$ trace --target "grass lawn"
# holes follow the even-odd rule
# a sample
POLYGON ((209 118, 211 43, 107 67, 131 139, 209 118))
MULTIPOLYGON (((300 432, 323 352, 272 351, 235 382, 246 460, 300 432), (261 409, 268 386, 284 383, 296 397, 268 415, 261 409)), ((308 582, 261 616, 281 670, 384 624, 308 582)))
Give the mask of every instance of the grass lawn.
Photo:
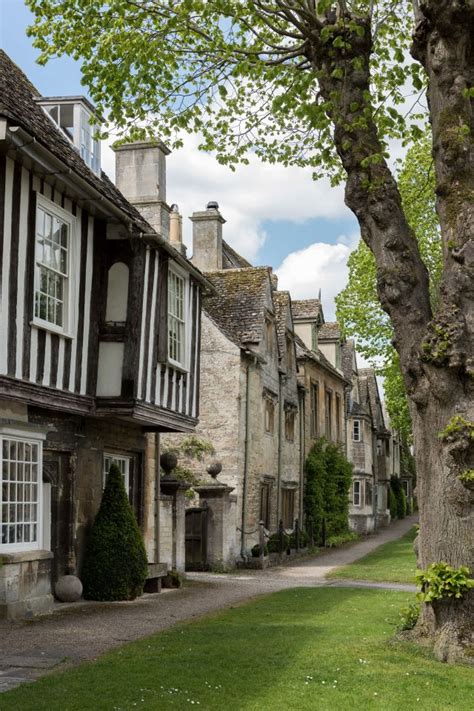
POLYGON ((406 535, 399 539, 382 545, 374 551, 351 564, 337 569, 329 574, 329 578, 342 578, 358 580, 381 581, 407 583, 415 583, 416 559, 412 545, 417 532, 413 527, 406 535))
POLYGON ((379 709, 383 711, 418 711, 471 710, 474 696, 474 677, 471 668, 444 665, 433 660, 430 655, 406 642, 391 642, 399 609, 414 598, 406 593, 365 589, 304 588, 281 592, 122 647, 98 659, 67 672, 46 677, 0 696, 0 711, 118 711, 184 709, 192 707, 222 711, 281 711, 379 709))

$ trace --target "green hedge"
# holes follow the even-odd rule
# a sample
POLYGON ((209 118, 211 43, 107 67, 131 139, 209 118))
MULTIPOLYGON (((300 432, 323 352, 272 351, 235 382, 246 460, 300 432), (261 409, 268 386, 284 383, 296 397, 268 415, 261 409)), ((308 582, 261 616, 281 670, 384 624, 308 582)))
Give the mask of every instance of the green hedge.
POLYGON ((406 516, 407 512, 407 503, 405 494, 402 487, 400 479, 398 477, 392 476, 390 482, 390 489, 395 499, 394 516, 392 510, 392 503, 390 503, 390 509, 391 517, 394 518, 402 519, 406 516))
POLYGON ((126 493, 121 472, 116 465, 112 463, 99 510, 87 541, 82 576, 85 599, 104 601, 129 600, 141 595, 148 572, 147 557, 140 531, 126 493))
POLYGON ((392 488, 389 488, 389 507, 391 519, 393 520, 397 518, 397 500, 392 488))
POLYGON ((316 544, 321 541, 324 520, 326 539, 346 533, 348 529, 348 511, 349 505, 348 494, 352 479, 352 466, 345 457, 340 446, 321 438, 314 445, 309 454, 305 464, 305 489, 304 506, 307 531, 312 524, 314 539, 316 544))

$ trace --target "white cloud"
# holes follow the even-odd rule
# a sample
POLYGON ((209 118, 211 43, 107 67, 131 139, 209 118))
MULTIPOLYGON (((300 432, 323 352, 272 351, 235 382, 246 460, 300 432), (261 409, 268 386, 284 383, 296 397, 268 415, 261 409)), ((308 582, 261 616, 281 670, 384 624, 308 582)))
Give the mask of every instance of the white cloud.
POLYGON ((348 257, 357 244, 358 234, 342 235, 335 244, 329 244, 318 242, 312 244, 304 249, 291 253, 286 257, 276 271, 279 279, 279 288, 290 292, 294 299, 316 298, 321 288, 323 308, 326 320, 330 321, 335 319, 335 307, 334 298, 346 285, 348 273, 347 264, 348 257))
MULTIPOLYGON (((251 156, 249 166, 239 166, 235 172, 217 163, 215 156, 198 150, 199 137, 187 136, 183 149, 170 154, 167 159, 167 203, 177 203, 183 216, 184 242, 191 248, 191 224, 187 218, 195 211, 203 210, 210 200, 216 200, 219 204, 221 213, 226 220, 225 237, 234 248, 249 259, 255 259, 266 238, 262 225, 264 220, 288 220, 297 224, 313 218, 346 218, 351 214, 344 204, 342 188, 331 188, 328 180, 312 181, 311 169, 266 164, 251 156)), ((103 168, 112 179, 114 175, 114 156, 109 146, 113 138, 103 144, 103 168)))

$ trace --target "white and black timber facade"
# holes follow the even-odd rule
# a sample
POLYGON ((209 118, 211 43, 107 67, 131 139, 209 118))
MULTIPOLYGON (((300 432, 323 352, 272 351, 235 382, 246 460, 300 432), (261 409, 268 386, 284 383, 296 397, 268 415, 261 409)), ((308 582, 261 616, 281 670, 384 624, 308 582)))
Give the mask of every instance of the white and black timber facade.
MULTIPOLYGON (((103 174, 98 175, 83 160, 65 132, 47 114, 35 89, 4 53, 0 52, 0 493, 0 617, 33 614, 48 609, 55 580, 68 572, 80 573, 85 537, 100 503, 105 474, 113 460, 121 467, 132 504, 143 531, 149 531, 154 516, 153 497, 145 490, 154 473, 146 472, 146 432, 193 432, 198 418, 201 293, 206 283, 199 271, 170 243, 166 220, 171 209, 161 200, 162 228, 158 231, 103 174)), ((155 541, 146 541, 150 562, 156 562, 155 541)))

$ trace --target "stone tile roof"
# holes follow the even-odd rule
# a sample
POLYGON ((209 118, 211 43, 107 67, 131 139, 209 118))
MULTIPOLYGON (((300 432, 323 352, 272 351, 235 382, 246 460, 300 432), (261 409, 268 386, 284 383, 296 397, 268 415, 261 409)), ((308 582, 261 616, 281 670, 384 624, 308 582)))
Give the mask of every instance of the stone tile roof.
POLYGON ((352 381, 353 371, 353 364, 355 353, 355 344, 353 340, 347 340, 342 344, 341 349, 341 364, 344 375, 347 380, 352 381))
POLYGON ((224 240, 222 240, 222 251, 223 267, 224 269, 239 268, 248 268, 254 266, 239 254, 224 240))
POLYGON ((359 380, 361 384, 365 384, 365 394, 366 400, 370 404, 370 408, 374 424, 378 430, 385 430, 385 427, 376 377, 375 370, 372 368, 363 368, 359 370, 359 380))
POLYGON ((149 232, 153 231, 135 207, 131 205, 104 173, 99 177, 92 172, 69 141, 62 135, 35 100, 40 98, 40 94, 26 76, 4 51, 0 49, 0 115, 9 119, 29 133, 58 159, 68 166, 71 170, 119 208, 132 220, 140 225, 140 229, 149 232))
POLYGON ((282 359, 286 351, 286 333, 287 317, 286 319, 287 312, 291 305, 291 298, 288 291, 273 291, 273 302, 275 311, 277 335, 278 335, 278 342, 280 357, 282 359))
POLYGON ((257 344, 262 340, 264 332, 266 297, 269 288, 270 272, 269 267, 253 267, 241 269, 224 269, 205 273, 206 278, 210 281, 214 288, 214 293, 205 297, 203 301, 204 309, 231 340, 239 346, 252 343, 257 344))
POLYGON ((350 407, 349 414, 353 416, 361 416, 370 417, 370 416, 369 412, 358 403, 354 401, 353 400, 350 407))
POLYGON ((322 341, 323 340, 337 340, 341 338, 341 332, 340 325, 336 322, 327 322, 322 324, 318 332, 318 339, 322 341))
POLYGON ((295 320, 312 318, 317 319, 320 317, 322 312, 321 303, 319 299, 308 299, 304 300, 292 300, 292 312, 295 320))

